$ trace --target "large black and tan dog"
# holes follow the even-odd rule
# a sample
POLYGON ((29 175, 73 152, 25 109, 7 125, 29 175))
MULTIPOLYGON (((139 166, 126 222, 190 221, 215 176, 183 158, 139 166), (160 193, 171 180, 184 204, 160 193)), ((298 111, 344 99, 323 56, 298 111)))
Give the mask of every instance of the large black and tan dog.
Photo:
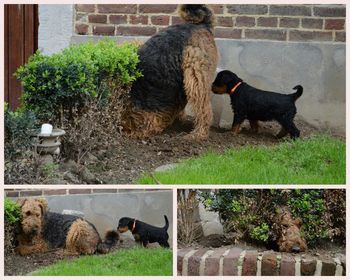
POLYGON ((179 13, 185 23, 168 27, 153 36, 140 47, 138 53, 140 61, 138 66, 143 74, 132 86, 128 103, 122 117, 122 123, 123 131, 132 136, 140 138, 148 137, 161 132, 173 122, 185 108, 186 104, 190 105, 195 116, 194 129, 188 138, 199 140, 207 138, 212 118, 212 113, 210 101, 210 94, 211 84, 214 79, 218 56, 213 34, 213 25, 214 17, 212 12, 206 5, 187 4, 178 6, 179 13))
POLYGON ((41 253, 46 252, 52 249, 61 248, 65 250, 65 254, 69 255, 92 254, 96 252, 103 253, 107 253, 117 242, 119 238, 119 234, 115 231, 107 231, 104 243, 101 239, 94 225, 82 218, 75 216, 56 213, 48 211, 48 206, 47 201, 43 198, 30 198, 26 199, 19 199, 17 202, 21 208, 21 227, 20 232, 17 236, 18 245, 15 250, 21 255, 27 255, 35 253, 41 253))
POLYGON ((234 114, 232 129, 235 134, 238 134, 240 130, 240 126, 245 119, 248 119, 253 130, 257 131, 259 127, 258 121, 267 121, 276 120, 282 127, 277 136, 279 138, 284 137, 288 132, 293 139, 300 136, 300 132, 294 123, 294 118, 297 112, 295 102, 302 94, 303 90, 302 86, 298 85, 293 88, 296 92, 292 94, 281 94, 279 93, 260 90, 251 86, 246 83, 235 74, 227 70, 219 72, 215 80, 212 85, 212 91, 216 94, 222 94, 226 93, 230 95, 231 103, 234 114))
POLYGON ((167 232, 169 225, 169 223, 166 215, 164 215, 165 221, 165 226, 161 228, 162 227, 157 227, 143 222, 136 219, 125 217, 121 218, 118 223, 118 232, 122 233, 126 232, 130 230, 136 242, 141 244, 145 247, 150 243, 157 242, 160 246, 168 248, 169 246, 168 240, 169 236, 167 232))

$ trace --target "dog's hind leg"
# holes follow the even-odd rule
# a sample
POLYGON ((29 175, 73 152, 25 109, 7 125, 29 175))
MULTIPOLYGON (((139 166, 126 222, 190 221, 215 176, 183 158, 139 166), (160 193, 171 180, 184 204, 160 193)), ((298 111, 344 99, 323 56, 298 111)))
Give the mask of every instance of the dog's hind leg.
POLYGON ((288 132, 293 140, 299 137, 300 135, 300 131, 295 125, 293 121, 294 120, 290 120, 283 119, 277 121, 281 124, 282 128, 277 137, 280 138, 284 137, 288 132))
POLYGON ((192 132, 190 137, 197 140, 206 139, 209 134, 209 130, 212 120, 212 112, 210 100, 211 84, 214 78, 217 64, 217 50, 211 33, 207 30, 199 30, 193 34, 188 47, 186 47, 183 53, 183 63, 184 85, 187 101, 191 106, 194 113, 194 129, 192 132))

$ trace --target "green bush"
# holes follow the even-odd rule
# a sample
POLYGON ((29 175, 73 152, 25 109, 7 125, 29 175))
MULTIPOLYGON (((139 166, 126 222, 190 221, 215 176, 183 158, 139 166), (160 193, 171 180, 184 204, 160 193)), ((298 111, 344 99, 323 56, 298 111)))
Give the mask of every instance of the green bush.
POLYGON ((322 240, 337 241, 345 244, 345 190, 303 189, 283 190, 265 189, 259 190, 223 189, 212 191, 199 191, 199 194, 206 208, 212 211, 218 212, 224 223, 226 230, 241 233, 241 238, 245 238, 258 241, 268 242, 268 239, 273 240, 276 236, 271 235, 270 229, 274 222, 274 217, 281 207, 288 206, 295 218, 299 217, 302 221, 301 231, 310 246, 315 245, 322 240))
POLYGON ((5 156, 12 157, 27 149, 31 146, 32 142, 31 131, 37 127, 36 118, 35 114, 31 111, 25 110, 22 108, 14 112, 9 109, 7 105, 5 105, 4 119, 5 135, 5 156))
POLYGON ((76 114, 87 104, 93 99, 104 100, 109 94, 108 83, 112 80, 122 85, 128 85, 142 75, 137 69, 138 57, 136 44, 127 43, 119 45, 110 40, 103 40, 96 43, 90 42, 77 45, 72 45, 60 52, 49 56, 43 55, 39 50, 29 59, 28 63, 20 67, 16 72, 17 78, 21 81, 24 93, 22 97, 23 104, 25 108, 34 112, 40 120, 53 122, 62 121, 63 117, 72 120, 74 114, 76 114))
POLYGON ((17 223, 20 219, 21 217, 20 208, 18 204, 10 199, 6 197, 5 196, 4 207, 4 211, 5 219, 8 223, 13 224, 17 223))

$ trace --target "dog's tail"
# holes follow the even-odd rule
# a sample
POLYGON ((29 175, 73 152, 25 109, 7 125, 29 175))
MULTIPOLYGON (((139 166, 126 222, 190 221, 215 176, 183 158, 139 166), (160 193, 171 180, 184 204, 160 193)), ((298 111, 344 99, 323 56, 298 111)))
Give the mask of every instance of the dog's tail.
POLYGON ((303 92, 303 87, 300 85, 295 86, 293 89, 298 91, 296 92, 292 94, 291 94, 295 102, 302 94, 303 92))
POLYGON ((97 252, 103 254, 105 254, 109 252, 117 243, 119 239, 119 235, 117 231, 115 230, 108 230, 105 235, 105 237, 104 241, 99 243, 97 247, 97 252))
POLYGON ((162 228, 166 231, 167 231, 169 227, 169 223, 168 219, 166 215, 164 215, 165 221, 165 226, 162 228))
POLYGON ((201 4, 180 4, 178 8, 178 12, 180 17, 186 22, 196 24, 205 24, 209 26, 209 27, 213 27, 215 20, 215 19, 214 15, 212 11, 207 5, 201 4))

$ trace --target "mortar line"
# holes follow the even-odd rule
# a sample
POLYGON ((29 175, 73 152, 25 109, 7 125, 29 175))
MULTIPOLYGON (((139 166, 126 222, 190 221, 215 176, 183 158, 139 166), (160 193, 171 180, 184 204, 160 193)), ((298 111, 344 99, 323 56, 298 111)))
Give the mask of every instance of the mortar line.
POLYGON ((317 260, 315 272, 314 276, 321 276, 322 268, 322 262, 321 260, 317 260))
POLYGON ((226 250, 222 255, 221 257, 220 255, 219 266, 219 276, 223 276, 223 267, 224 257, 229 254, 230 249, 226 250))
POLYGON ((189 251, 183 258, 182 269, 182 276, 188 276, 188 262, 189 258, 197 252, 197 250, 193 250, 189 251))
POLYGON ((204 276, 205 274, 205 262, 207 257, 211 255, 211 254, 215 252, 212 250, 207 251, 203 256, 202 256, 200 260, 199 271, 199 276, 204 276))
POLYGON ((237 267, 237 272, 238 276, 242 276, 243 266, 244 261, 246 252, 246 250, 245 250, 241 252, 238 260, 237 267))

